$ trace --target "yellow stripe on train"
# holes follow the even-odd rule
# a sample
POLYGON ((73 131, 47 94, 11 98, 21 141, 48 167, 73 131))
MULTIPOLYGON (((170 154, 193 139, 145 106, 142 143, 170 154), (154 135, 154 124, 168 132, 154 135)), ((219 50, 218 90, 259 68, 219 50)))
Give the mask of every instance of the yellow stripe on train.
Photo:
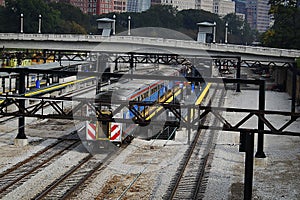
MULTIPOLYGON (((164 108, 161 106, 159 107, 146 118, 146 120, 147 120, 151 119, 155 114, 156 116, 156 112, 157 113, 162 109, 164 108)), ((165 103, 169 103, 173 101, 173 98, 178 96, 181 92, 181 90, 177 90, 179 91, 175 92, 175 94, 171 96, 168 100, 165 101, 165 103)))

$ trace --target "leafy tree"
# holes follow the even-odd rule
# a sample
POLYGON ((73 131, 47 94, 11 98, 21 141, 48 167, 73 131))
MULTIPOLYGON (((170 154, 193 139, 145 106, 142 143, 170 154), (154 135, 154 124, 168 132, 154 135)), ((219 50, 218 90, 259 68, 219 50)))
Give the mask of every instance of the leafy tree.
POLYGON ((220 41, 220 40, 224 41, 224 28, 222 27, 225 27, 224 22, 215 14, 202 10, 197 10, 191 9, 189 10, 183 10, 179 12, 178 13, 178 21, 181 27, 193 34, 189 36, 193 37, 192 38, 196 39, 198 31, 198 28, 196 24, 202 22, 208 22, 212 23, 216 22, 217 25, 216 30, 216 41, 220 41))
POLYGON ((59 11, 60 17, 61 19, 65 21, 66 22, 62 22, 61 27, 62 29, 67 28, 64 32, 69 33, 80 33, 84 34, 88 31, 92 29, 89 19, 89 16, 82 13, 82 11, 78 8, 66 3, 50 3, 49 6, 53 9, 57 11, 59 11))
POLYGON ((253 42, 255 35, 255 31, 251 29, 247 21, 242 20, 235 14, 228 14, 223 18, 224 22, 227 22, 228 24, 228 31, 229 35, 228 36, 228 40, 230 43, 241 44, 250 44, 253 42))
POLYGON ((10 18, 11 22, 16 22, 14 23, 9 23, 10 28, 7 29, 10 31, 15 30, 12 32, 19 32, 20 22, 20 18, 21 12, 24 16, 24 32, 29 33, 37 33, 38 29, 38 20, 40 13, 42 16, 42 22, 43 32, 55 32, 57 24, 60 22, 59 16, 59 12, 56 11, 51 8, 42 0, 26 0, 28 1, 20 0, 6 0, 5 4, 6 12, 7 16, 10 18))
MULTIPOLYGON (((197 23, 206 21, 211 23, 215 22, 217 23, 216 42, 224 41, 225 31, 225 22, 228 21, 231 33, 229 40, 232 43, 241 43, 243 44, 249 41, 253 34, 247 24, 239 21, 237 17, 233 15, 226 16, 224 20, 220 19, 218 15, 202 10, 185 10, 179 11, 174 7, 166 5, 161 5, 153 6, 148 10, 141 13, 113 13, 97 16, 89 16, 84 14, 77 8, 69 4, 61 3, 47 3, 42 0, 6 0, 6 7, 0 7, 0 32, 20 32, 20 14, 24 13, 24 33, 37 33, 38 29, 38 16, 42 14, 42 33, 81 33, 79 34, 93 33, 97 33, 97 26, 96 19, 104 17, 112 18, 115 14, 117 18, 116 23, 116 28, 118 33, 128 30, 128 16, 131 16, 131 28, 150 27, 159 27, 176 30, 189 36, 196 40, 198 31, 197 23), (14 23, 6 23, 9 22, 16 22, 14 23)), ((157 34, 153 28, 153 32, 149 32, 148 36, 157 36, 173 38, 183 37, 182 36, 174 33, 174 35, 168 35, 168 33, 161 30, 157 34)), ((182 39, 188 39, 186 37, 182 39)))
POLYGON ((271 5, 270 14, 274 15, 274 25, 267 31, 262 35, 261 39, 263 44, 267 46, 275 47, 280 48, 291 48, 300 49, 300 26, 299 22, 300 18, 300 10, 297 6, 297 1, 295 0, 283 1, 285 0, 270 0, 269 2, 271 5))
POLYGON ((280 5, 284 6, 295 7, 297 6, 297 0, 269 0, 269 3, 273 8, 277 6, 282 6, 280 5))
POLYGON ((0 17, 1 15, 0 24, 0 32, 20 32, 20 18, 21 12, 24 16, 24 33, 38 33, 38 23, 39 15, 43 16, 42 17, 42 33, 79 33, 84 34, 88 31, 93 29, 90 25, 89 16, 85 15, 77 8, 69 4, 59 3, 51 3, 49 4, 42 0, 6 0, 5 7, 0 7, 0 17))

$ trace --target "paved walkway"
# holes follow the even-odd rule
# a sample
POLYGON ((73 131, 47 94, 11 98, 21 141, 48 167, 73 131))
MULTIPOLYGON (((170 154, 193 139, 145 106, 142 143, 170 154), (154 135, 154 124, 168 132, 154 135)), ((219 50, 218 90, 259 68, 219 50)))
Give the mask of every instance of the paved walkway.
MULTIPOLYGON (((265 199, 269 200, 280 199, 300 199, 300 180, 299 176, 300 172, 300 137, 292 136, 285 136, 265 135, 264 151, 267 157, 264 159, 254 158, 254 171, 253 194, 252 199, 265 199)), ((239 133, 225 132, 219 132, 214 153, 214 157, 209 175, 209 178, 204 199, 243 199, 244 167, 244 159, 245 153, 239 152, 239 133)), ((225 101, 225 106, 232 107, 250 108, 254 109, 257 108, 258 96, 258 91, 244 91, 237 93, 230 91, 227 92, 227 97, 225 101)), ((266 92, 266 109, 271 110, 276 110, 289 111, 290 107, 290 98, 286 93, 266 92)), ((288 120, 281 117, 272 117, 270 121, 279 126, 288 120)), ((298 119, 293 125, 290 130, 296 131, 300 131, 300 120, 298 119)), ((241 115, 235 113, 227 117, 234 122, 240 119, 241 115)), ((257 126, 257 119, 256 117, 244 126, 246 127, 257 126)), ((255 137, 255 152, 257 139, 255 137)))

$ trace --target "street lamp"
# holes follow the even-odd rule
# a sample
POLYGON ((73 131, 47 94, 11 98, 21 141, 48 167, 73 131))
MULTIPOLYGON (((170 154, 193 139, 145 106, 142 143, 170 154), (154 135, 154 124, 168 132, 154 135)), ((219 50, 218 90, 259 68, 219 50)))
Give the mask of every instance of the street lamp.
POLYGON ((20 17, 21 15, 20 22, 21 22, 20 25, 20 32, 23 33, 24 20, 24 16, 22 12, 21 14, 20 17))
POLYGON ((128 16, 128 35, 131 35, 131 29, 130 31, 131 27, 131 20, 130 22, 131 18, 132 17, 128 16))
POLYGON ((226 22, 225 27, 225 42, 227 45, 228 41, 228 22, 226 22))
POLYGON ((116 33, 116 15, 113 15, 113 35, 117 34, 116 33))
POLYGON ((41 33, 41 25, 42 17, 40 13, 39 18, 39 22, 38 33, 41 33))
POLYGON ((216 41, 216 22, 214 22, 213 31, 213 43, 217 42, 216 41))

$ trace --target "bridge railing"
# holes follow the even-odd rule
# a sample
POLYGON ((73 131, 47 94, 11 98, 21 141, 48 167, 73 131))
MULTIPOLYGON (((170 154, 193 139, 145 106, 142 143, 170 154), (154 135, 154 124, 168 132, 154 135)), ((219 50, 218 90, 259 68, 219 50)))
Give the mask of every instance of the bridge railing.
POLYGON ((280 56, 289 57, 300 57, 300 51, 298 50, 281 49, 275 48, 259 47, 240 45, 228 44, 214 43, 216 44, 201 43, 196 41, 190 40, 178 40, 174 39, 154 38, 148 37, 126 36, 118 36, 104 37, 100 35, 90 35, 68 34, 32 34, 10 33, 0 33, 0 40, 14 40, 37 41, 55 41, 88 42, 100 42, 123 43, 127 43, 142 44, 154 46, 158 46, 163 47, 163 46, 183 48, 190 49, 199 49, 217 51, 224 51, 238 53, 244 53, 262 55, 268 55, 282 57, 280 56))

